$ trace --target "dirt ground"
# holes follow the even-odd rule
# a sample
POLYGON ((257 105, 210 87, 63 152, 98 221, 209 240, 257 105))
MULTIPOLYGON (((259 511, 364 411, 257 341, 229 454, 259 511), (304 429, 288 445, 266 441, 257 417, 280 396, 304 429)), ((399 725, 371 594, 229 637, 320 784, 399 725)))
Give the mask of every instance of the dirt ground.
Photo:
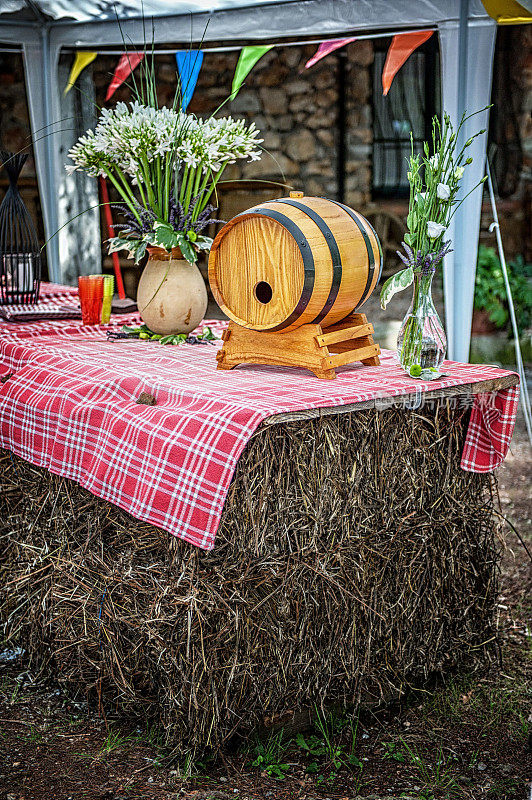
POLYGON ((263 800, 334 800, 414 798, 418 800, 523 800, 529 796, 532 773, 532 606, 532 544, 530 451, 521 421, 507 460, 498 473, 506 544, 501 566, 500 625, 500 660, 482 676, 455 675, 431 691, 416 692, 394 707, 377 712, 320 718, 312 730, 294 738, 280 734, 235 748, 216 761, 168 763, 155 730, 145 729, 136 722, 107 717, 105 721, 82 705, 72 705, 54 686, 46 685, 28 670, 23 656, 0 646, 0 800, 193 800, 263 800))

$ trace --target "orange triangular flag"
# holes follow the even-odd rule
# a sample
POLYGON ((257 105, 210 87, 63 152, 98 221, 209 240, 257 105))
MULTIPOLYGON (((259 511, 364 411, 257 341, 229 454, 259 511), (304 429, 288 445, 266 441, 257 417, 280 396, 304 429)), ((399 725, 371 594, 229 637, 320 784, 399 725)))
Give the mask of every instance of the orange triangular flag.
POLYGON ((393 80, 399 70, 415 50, 432 36, 433 30, 425 30, 411 33, 398 34, 394 36, 388 51, 382 75, 383 96, 387 96, 393 80))

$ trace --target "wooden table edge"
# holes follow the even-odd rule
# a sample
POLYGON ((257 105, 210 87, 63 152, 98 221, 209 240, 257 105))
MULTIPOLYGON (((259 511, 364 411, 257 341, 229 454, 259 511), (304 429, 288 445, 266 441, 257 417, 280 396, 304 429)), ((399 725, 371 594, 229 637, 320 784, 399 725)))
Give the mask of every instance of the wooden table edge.
MULTIPOLYGON (((276 414, 268 417, 263 421, 262 425, 271 425, 294 421, 310 419, 328 415, 353 412, 376 408, 383 410, 396 405, 403 405, 406 398, 415 397, 415 391, 404 394, 371 399, 371 400, 337 406, 330 406, 276 414)), ((464 395, 466 396, 502 390, 519 384, 519 377, 515 374, 508 375, 476 382, 447 387, 422 393, 424 400, 430 400, 464 395)))

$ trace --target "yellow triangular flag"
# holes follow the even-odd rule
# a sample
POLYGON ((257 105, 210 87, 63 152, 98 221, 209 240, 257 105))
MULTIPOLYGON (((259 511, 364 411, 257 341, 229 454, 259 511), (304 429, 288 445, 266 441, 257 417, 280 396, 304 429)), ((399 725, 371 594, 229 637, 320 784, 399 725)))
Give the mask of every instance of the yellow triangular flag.
POLYGON ((95 60, 98 54, 96 52, 82 51, 76 53, 75 59, 71 69, 70 75, 64 91, 65 96, 75 83, 82 70, 95 60))
POLYGON ((530 11, 515 0, 482 0, 484 6, 488 14, 500 24, 528 24, 532 23, 532 14, 530 11))

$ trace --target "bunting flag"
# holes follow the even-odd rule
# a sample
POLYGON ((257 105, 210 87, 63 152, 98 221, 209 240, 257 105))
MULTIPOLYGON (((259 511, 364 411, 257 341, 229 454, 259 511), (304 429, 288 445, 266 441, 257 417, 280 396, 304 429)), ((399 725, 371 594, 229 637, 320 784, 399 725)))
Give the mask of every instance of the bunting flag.
POLYGON ((248 74, 255 65, 274 45, 266 45, 264 46, 247 46, 242 49, 236 67, 233 79, 230 99, 233 100, 236 96, 248 74))
POLYGON ((189 50, 185 51, 177 51, 175 54, 180 81, 181 91, 181 107, 183 111, 186 111, 194 92, 203 61, 203 52, 200 50, 189 50))
POLYGON ((68 80, 64 90, 64 95, 66 95, 74 85, 81 72, 98 57, 96 52, 83 51, 81 52, 77 52, 72 66, 68 80))
POLYGON ((110 99, 114 93, 124 82, 143 59, 145 54, 143 50, 136 52, 127 52, 122 55, 115 70, 111 83, 109 85, 106 96, 106 102, 110 99))
POLYGON ((398 34, 394 36, 388 51, 382 75, 383 96, 386 96, 390 89, 394 77, 410 56, 415 50, 432 36, 433 30, 426 30, 410 33, 398 34))
POLYGON ((307 69, 313 66, 323 58, 336 50, 352 42, 356 41, 356 37, 351 37, 351 38, 331 40, 325 41, 320 44, 315 54, 306 62, 305 67, 307 69))
POLYGON ((532 23, 532 11, 527 8, 515 0, 481 0, 488 14, 500 24, 504 25, 509 24, 527 24, 532 23))

